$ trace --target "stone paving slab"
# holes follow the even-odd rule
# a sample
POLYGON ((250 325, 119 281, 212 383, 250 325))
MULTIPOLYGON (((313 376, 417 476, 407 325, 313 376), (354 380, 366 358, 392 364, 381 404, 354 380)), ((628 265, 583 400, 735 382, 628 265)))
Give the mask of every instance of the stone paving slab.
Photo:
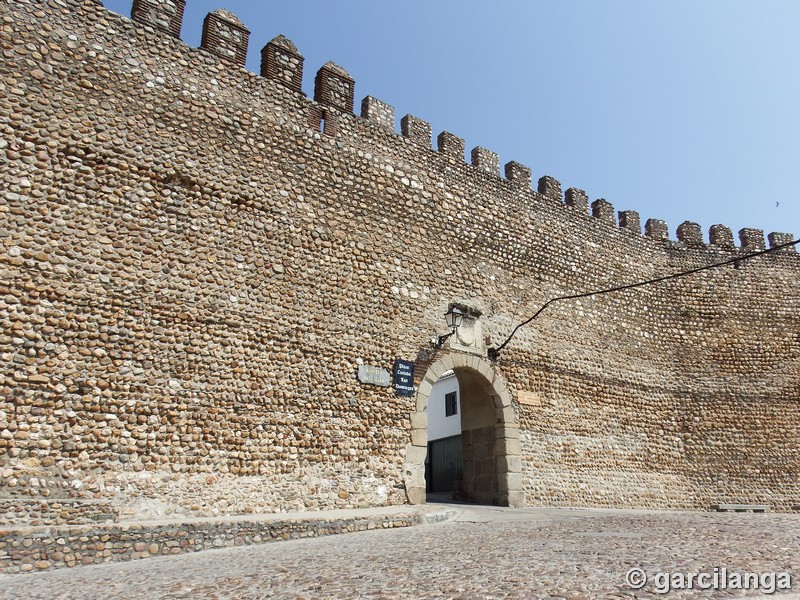
MULTIPOLYGON (((435 525, 374 531, 196 553, 50 572, 0 577, 0 598, 263 598, 290 599, 367 598, 373 599, 438 598, 494 599, 499 598, 564 599, 617 598, 753 598, 768 597, 756 590, 674 590, 667 594, 658 593, 654 580, 658 573, 727 572, 788 572, 800 592, 800 568, 800 514, 701 513, 549 509, 505 509, 460 506, 457 518, 435 525), (634 590, 626 583, 626 574, 633 568, 641 568, 650 578, 642 590, 634 590)), ((771 597, 785 599, 800 598, 796 592, 782 591, 771 597)))

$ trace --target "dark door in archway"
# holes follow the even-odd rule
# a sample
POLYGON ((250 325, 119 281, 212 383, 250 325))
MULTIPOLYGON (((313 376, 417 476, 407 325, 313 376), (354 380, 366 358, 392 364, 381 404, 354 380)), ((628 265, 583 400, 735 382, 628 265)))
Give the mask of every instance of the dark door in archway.
POLYGON ((451 492, 455 494, 460 491, 463 475, 462 452, 461 435, 450 437, 428 442, 428 457, 426 461, 426 491, 432 493, 451 492))

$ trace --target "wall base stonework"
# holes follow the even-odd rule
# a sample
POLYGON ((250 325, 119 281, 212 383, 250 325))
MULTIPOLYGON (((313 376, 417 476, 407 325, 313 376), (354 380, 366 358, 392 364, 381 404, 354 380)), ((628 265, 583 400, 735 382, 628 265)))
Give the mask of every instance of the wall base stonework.
POLYGON ((119 508, 114 506, 110 501, 104 500, 38 499, 28 499, 16 498, 9 500, 0 500, 0 526, 11 526, 28 525, 32 526, 49 525, 74 525, 95 523, 112 523, 119 520, 119 508))
POLYGON ((411 526, 447 520, 457 514, 451 509, 427 512, 396 511, 391 514, 355 515, 320 514, 312 517, 260 516, 207 520, 198 519, 169 522, 136 522, 102 526, 86 526, 8 529, 0 531, 0 573, 20 573, 133 560, 144 558, 181 554, 198 551, 363 531, 411 526))

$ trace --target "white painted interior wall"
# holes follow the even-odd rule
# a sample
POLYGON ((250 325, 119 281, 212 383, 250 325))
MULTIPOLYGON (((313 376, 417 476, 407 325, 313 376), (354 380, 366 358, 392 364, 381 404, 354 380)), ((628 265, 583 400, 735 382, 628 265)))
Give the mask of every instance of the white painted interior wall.
POLYGON ((429 397, 427 410, 428 414, 428 442, 461 434, 461 401, 459 391, 458 381, 453 372, 451 371, 443 375, 432 387, 432 391, 429 397), (456 414, 448 417, 445 416, 445 394, 456 391, 458 408, 456 414))

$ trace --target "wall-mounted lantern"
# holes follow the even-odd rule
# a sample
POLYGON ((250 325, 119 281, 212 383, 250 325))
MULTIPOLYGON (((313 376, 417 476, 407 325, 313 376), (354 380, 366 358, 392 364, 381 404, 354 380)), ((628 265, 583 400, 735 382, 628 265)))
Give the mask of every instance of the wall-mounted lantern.
POLYGON ((462 324, 464 316, 464 312, 452 304, 445 314, 444 314, 447 326, 452 330, 449 333, 438 337, 435 346, 437 349, 441 348, 447 339, 453 335, 462 324))

